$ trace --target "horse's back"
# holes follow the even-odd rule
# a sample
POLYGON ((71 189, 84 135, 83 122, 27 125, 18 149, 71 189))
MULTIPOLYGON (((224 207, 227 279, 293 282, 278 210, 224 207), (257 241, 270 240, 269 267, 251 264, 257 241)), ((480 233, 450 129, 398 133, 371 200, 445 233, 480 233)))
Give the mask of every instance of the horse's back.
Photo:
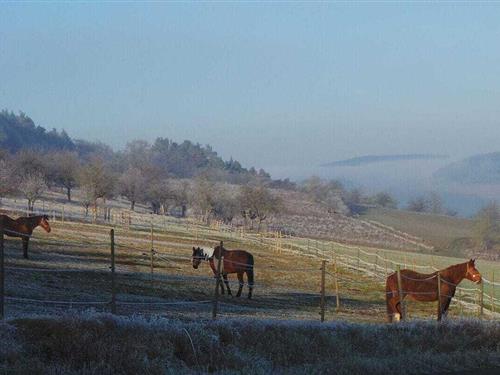
POLYGON ((238 268, 238 266, 249 268, 253 268, 254 262, 253 255, 247 251, 239 249, 233 250, 227 250, 224 254, 224 260, 231 262, 238 268))
POLYGON ((2 214, 1 216, 0 214, 0 223, 2 223, 5 228, 9 228, 16 223, 16 220, 13 219, 6 215, 2 214))
POLYGON ((415 280, 421 280, 430 279, 434 277, 436 273, 427 274, 423 273, 420 273, 413 270, 407 269, 403 269, 400 271, 402 279, 415 280))

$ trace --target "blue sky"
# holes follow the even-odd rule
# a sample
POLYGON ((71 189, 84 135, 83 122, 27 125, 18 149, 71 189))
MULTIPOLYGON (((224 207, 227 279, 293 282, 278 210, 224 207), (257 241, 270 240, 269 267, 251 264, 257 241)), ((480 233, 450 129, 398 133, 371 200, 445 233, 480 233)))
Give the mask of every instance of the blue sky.
POLYGON ((0 8, 0 107, 25 112, 42 126, 67 130, 71 136, 107 142, 117 148, 136 138, 151 140, 159 136, 211 144, 225 158, 232 156, 248 165, 277 169, 283 166, 307 167, 364 154, 447 153, 454 157, 499 150, 500 116, 500 5, 385 3, 226 3, 50 3, 1 3, 0 8))

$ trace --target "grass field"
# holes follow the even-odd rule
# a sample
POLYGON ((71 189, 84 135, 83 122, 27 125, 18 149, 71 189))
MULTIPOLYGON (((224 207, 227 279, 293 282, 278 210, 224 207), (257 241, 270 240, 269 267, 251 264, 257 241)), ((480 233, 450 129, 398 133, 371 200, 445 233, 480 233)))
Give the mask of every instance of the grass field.
MULTIPOLYGON (((361 263, 361 270, 338 263, 340 309, 336 310, 333 266, 334 254, 345 261, 357 253, 361 261, 373 264, 376 260, 371 254, 378 254, 410 268, 415 264, 432 264, 442 268, 462 261, 457 259, 389 250, 365 248, 355 248, 329 242, 317 242, 306 245, 306 239, 284 239, 281 253, 276 252, 271 239, 266 240, 251 234, 241 237, 236 234, 193 225, 183 220, 170 219, 164 226, 155 226, 154 241, 154 273, 151 275, 151 239, 148 227, 129 230, 119 227, 115 231, 116 249, 118 314, 159 313, 182 318, 210 317, 214 286, 213 274, 206 263, 198 271, 192 268, 190 260, 192 246, 212 246, 222 240, 227 248, 243 248, 251 251, 255 258, 255 291, 253 300, 223 296, 219 308, 219 316, 265 318, 319 320, 321 259, 327 259, 325 319, 359 322, 385 322, 385 293, 383 285, 384 275, 393 271, 394 263, 385 264, 379 261, 375 268, 361 263), (375 279, 370 272, 375 272, 379 277, 375 279)), ((110 226, 58 221, 52 223, 53 229, 50 235, 37 230, 31 244, 30 260, 22 259, 19 240, 11 239, 6 240, 6 273, 7 316, 15 317, 38 312, 63 312, 69 309, 93 308, 99 311, 109 311, 111 288, 109 237, 110 226)), ((411 318, 428 318, 436 315, 436 304, 410 304, 409 312, 411 318)), ((463 309, 453 304, 449 315, 476 315, 476 309, 463 309)), ((479 269, 487 274, 499 267, 497 263, 479 261, 479 269)), ((235 276, 231 275, 232 291, 236 290, 235 276)), ((498 296, 499 290, 488 291, 498 296)))
MULTIPOLYGON (((111 286, 109 225, 53 221, 50 235, 37 228, 30 244, 30 260, 23 259, 19 239, 6 239, 6 320, 0 326, 0 372, 20 374, 136 374, 247 373, 251 374, 288 373, 294 374, 325 373, 347 374, 366 373, 380 374, 401 372, 413 374, 471 370, 476 374, 494 374, 500 365, 499 326, 496 321, 470 320, 479 313, 476 307, 453 303, 450 309, 450 319, 439 325, 435 323, 436 304, 408 303, 408 323, 386 325, 384 277, 393 270, 396 263, 408 266, 430 264, 443 268, 462 259, 383 249, 350 246, 327 241, 315 241, 303 238, 284 238, 278 252, 274 239, 251 233, 241 235, 222 228, 209 228, 189 221, 170 218, 154 224, 153 246, 157 252, 153 259, 154 271, 151 275, 151 235, 149 226, 115 227, 117 315, 110 315, 111 286), (228 249, 244 248, 255 256, 255 281, 254 299, 221 296, 216 321, 211 320, 214 279, 207 263, 197 270, 191 267, 191 246, 213 246, 222 240, 228 249), (325 323, 319 323, 321 260, 326 259, 326 298, 325 323), (340 309, 336 309, 333 260, 338 262, 340 309)), ((484 273, 498 269, 498 263, 479 261, 478 268, 484 273)), ((237 288, 233 274, 231 285, 234 293, 237 288)), ((477 286, 465 283, 465 287, 477 290, 477 286)), ((498 297, 499 290, 489 290, 498 297)))
POLYGON ((458 256, 462 255, 460 252, 461 249, 453 248, 453 244, 458 239, 470 238, 472 236, 473 224, 472 220, 441 215, 411 212, 402 210, 395 210, 379 208, 370 208, 360 217, 363 219, 376 221, 400 231, 422 238, 425 242, 433 246, 438 254, 458 256))

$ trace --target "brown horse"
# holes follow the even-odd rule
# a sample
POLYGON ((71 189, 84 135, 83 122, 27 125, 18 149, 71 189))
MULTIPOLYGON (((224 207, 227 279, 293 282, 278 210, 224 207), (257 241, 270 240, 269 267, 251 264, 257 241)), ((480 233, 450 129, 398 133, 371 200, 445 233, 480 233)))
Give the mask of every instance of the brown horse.
MULTIPOLYGON (((458 285, 464 278, 476 283, 481 283, 481 275, 475 267, 475 260, 472 259, 467 262, 459 264, 453 265, 445 269, 429 274, 423 274, 407 269, 400 270, 401 280, 402 300, 406 297, 416 301, 429 302, 438 300, 438 272, 440 276, 440 311, 438 311, 438 321, 441 320, 442 313, 446 316, 451 301, 458 285)), ((394 320, 398 321, 402 318, 398 286, 397 273, 393 273, 387 277, 386 284, 386 297, 388 320, 390 323, 394 320)))
POLYGON ((49 217, 46 215, 35 216, 29 217, 21 217, 15 220, 5 215, 0 215, 0 225, 3 225, 4 234, 11 237, 18 237, 22 239, 23 250, 23 254, 24 258, 28 259, 28 246, 29 240, 34 230, 37 226, 41 226, 47 233, 50 233, 51 229, 49 222, 48 223, 49 217))
MULTIPOLYGON (((248 295, 248 299, 252 299, 252 292, 254 280, 254 275, 253 271, 254 267, 254 260, 252 254, 243 250, 228 250, 218 244, 213 250, 213 254, 200 247, 197 248, 193 247, 192 262, 193 268, 197 269, 202 260, 208 260, 214 275, 217 275, 217 265, 215 261, 219 259, 222 254, 223 258, 223 262, 221 266, 221 273, 229 295, 232 295, 229 285, 227 275, 231 273, 236 273, 239 281, 239 289, 235 297, 240 297, 244 284, 243 276, 245 272, 247 275, 249 291, 248 295)), ((220 281, 221 293, 224 294, 224 287, 222 282, 220 281)))

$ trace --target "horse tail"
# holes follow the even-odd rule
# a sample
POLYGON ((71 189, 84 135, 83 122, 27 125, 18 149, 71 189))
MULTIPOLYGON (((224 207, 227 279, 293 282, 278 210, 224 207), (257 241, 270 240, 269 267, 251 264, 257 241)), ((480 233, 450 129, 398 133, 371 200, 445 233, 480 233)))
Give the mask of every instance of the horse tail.
POLYGON ((248 280, 249 287, 252 288, 254 283, 254 260, 253 255, 249 253, 248 255, 247 262, 247 267, 246 271, 248 280))

